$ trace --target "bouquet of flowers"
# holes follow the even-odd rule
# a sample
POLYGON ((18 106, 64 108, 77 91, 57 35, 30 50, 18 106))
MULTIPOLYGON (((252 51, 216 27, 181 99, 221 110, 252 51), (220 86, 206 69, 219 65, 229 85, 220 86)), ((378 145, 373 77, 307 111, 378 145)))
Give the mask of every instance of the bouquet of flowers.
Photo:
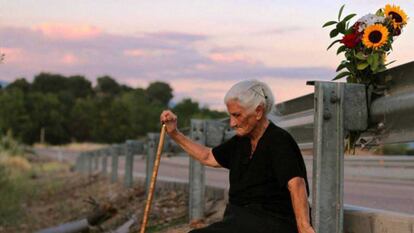
POLYGON ((385 8, 380 9, 374 14, 368 14, 357 20, 354 24, 350 24, 350 20, 357 14, 352 14, 348 15, 341 20, 341 16, 344 8, 344 4, 339 10, 338 21, 330 21, 324 24, 323 27, 332 26, 336 27, 330 31, 330 37, 334 38, 341 34, 343 35, 342 38, 334 41, 329 45, 328 50, 336 43, 341 44, 337 50, 337 54, 344 53, 346 57, 335 70, 339 72, 333 80, 340 79, 346 77, 348 83, 360 83, 370 85, 375 83, 373 77, 374 74, 385 70, 387 65, 393 62, 386 63, 386 59, 392 49, 392 44, 395 37, 400 35, 404 26, 406 25, 408 18, 405 12, 398 6, 386 4, 385 8))

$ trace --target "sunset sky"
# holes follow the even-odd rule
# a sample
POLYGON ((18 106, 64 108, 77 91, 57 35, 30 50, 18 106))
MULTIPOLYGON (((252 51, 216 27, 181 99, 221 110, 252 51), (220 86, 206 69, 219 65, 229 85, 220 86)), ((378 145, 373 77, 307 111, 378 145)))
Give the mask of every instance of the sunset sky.
MULTIPOLYGON (((215 109, 224 109, 222 98, 229 87, 238 81, 248 79, 256 79, 268 82, 275 94, 278 103, 313 91, 312 87, 306 86, 306 80, 330 80, 335 74, 334 70, 343 56, 335 56, 336 48, 326 52, 326 47, 330 44, 329 29, 320 27, 327 21, 336 19, 340 5, 346 4, 344 14, 358 13, 352 22, 368 13, 372 13, 389 3, 399 5, 411 18, 414 13, 414 1, 402 0, 390 2, 378 0, 319 1, 239 0, 154 0, 148 1, 126 0, 0 0, 0 51, 6 55, 4 62, 0 66, 0 80, 10 82, 19 77, 24 77, 31 81, 35 75, 42 71, 69 75, 82 74, 94 83, 98 76, 109 75, 122 84, 144 88, 151 82, 159 80, 168 82, 174 89, 175 103, 187 96, 215 109)), ((403 64, 414 60, 414 36, 413 21, 409 20, 407 27, 394 43, 394 50, 388 60, 398 60, 392 66, 403 64)))

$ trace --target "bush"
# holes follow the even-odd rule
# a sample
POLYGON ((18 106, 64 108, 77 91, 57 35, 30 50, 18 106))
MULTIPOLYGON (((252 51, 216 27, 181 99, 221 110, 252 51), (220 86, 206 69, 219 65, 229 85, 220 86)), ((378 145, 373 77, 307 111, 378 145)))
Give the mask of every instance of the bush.
POLYGON ((0 163, 0 187, 4 187, 8 181, 8 175, 9 177, 8 171, 4 165, 0 163))
POLYGON ((20 156, 24 155, 24 148, 18 141, 13 138, 13 135, 11 131, 8 131, 6 135, 2 136, 0 136, 0 153, 7 154, 11 156, 20 156))

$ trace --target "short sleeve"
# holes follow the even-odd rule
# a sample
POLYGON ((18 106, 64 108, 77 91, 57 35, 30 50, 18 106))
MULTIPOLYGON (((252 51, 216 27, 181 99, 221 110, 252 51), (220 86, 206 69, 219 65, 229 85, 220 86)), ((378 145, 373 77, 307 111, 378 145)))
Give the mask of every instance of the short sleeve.
POLYGON ((304 166, 304 162, 299 148, 297 144, 294 140, 289 134, 285 134, 283 138, 280 139, 276 145, 274 153, 273 161, 272 161, 275 173, 279 182, 280 186, 285 186, 285 188, 290 180, 295 177, 299 177, 306 178, 306 169, 304 166))
POLYGON ((213 148, 212 151, 213 154, 217 162, 223 167, 229 169, 230 167, 230 160, 232 156, 231 155, 234 151, 234 150, 236 143, 236 138, 234 137, 230 139, 222 144, 218 145, 218 146, 213 148))

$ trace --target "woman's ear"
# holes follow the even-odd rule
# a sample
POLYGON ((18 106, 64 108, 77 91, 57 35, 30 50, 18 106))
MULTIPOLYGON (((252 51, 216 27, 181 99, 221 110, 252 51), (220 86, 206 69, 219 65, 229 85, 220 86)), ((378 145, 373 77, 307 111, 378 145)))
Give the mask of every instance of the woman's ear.
POLYGON ((264 112, 264 108, 263 104, 259 104, 256 108, 255 110, 256 114, 256 119, 259 120, 263 118, 264 112))

